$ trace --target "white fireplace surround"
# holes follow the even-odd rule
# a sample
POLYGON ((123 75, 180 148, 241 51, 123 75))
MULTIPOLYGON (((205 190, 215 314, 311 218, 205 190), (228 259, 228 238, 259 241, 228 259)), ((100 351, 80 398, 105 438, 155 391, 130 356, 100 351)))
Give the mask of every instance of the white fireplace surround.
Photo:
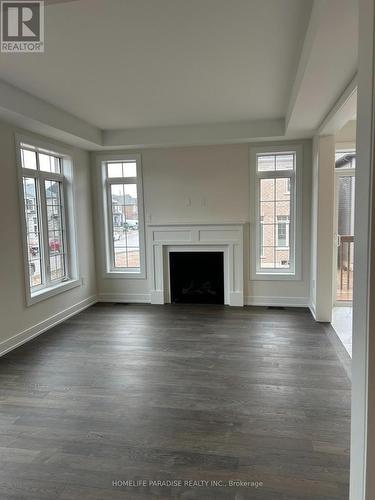
POLYGON ((170 302, 169 252, 182 251, 220 251, 224 253, 224 303, 231 306, 244 306, 243 251, 243 224, 210 225, 202 224, 173 224, 163 225, 149 224, 148 229, 148 249, 150 276, 151 294, 150 298, 152 304, 162 304, 170 302))

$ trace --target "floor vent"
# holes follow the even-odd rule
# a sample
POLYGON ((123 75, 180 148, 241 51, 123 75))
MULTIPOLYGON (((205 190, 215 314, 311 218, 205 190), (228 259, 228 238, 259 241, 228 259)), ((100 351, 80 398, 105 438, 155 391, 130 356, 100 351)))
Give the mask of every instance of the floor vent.
POLYGON ((285 310, 285 307, 283 306, 268 306, 267 309, 274 310, 285 310))

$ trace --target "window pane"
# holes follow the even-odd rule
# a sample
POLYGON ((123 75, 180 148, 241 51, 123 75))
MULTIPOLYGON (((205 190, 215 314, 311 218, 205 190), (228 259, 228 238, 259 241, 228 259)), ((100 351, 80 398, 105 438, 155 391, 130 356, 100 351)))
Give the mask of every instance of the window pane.
POLYGON ((290 199, 290 178, 279 178, 277 179, 276 180, 276 200, 281 201, 289 201, 290 199))
POLYGON ((63 223, 61 199, 62 199, 62 182, 47 180, 45 182, 45 193, 47 205, 47 232, 48 240, 49 262, 49 277, 51 281, 62 279, 65 275, 65 255, 63 231, 64 229, 63 223))
POLYGON ((52 205, 48 204, 47 207, 48 229, 50 231, 60 231, 64 228, 62 228, 61 211, 61 206, 59 205, 52 205))
POLYGON ((128 261, 127 248, 125 247, 119 247, 115 246, 114 251, 114 264, 115 268, 127 268, 128 266, 128 261))
POLYGON ((260 201, 274 201, 275 199, 275 179, 261 179, 260 182, 260 201))
POLYGON ((63 252, 63 235, 62 231, 56 231, 52 230, 51 232, 49 229, 48 233, 49 243, 49 250, 50 254, 60 253, 63 252))
POLYGON ((61 169, 62 159, 58 157, 52 156, 51 159, 51 172, 58 173, 60 174, 61 173, 61 169))
POLYGON ((123 176, 126 177, 136 177, 137 173, 136 167, 136 163, 134 162, 125 162, 127 163, 123 163, 123 176))
POLYGON ((124 186, 125 200, 125 204, 128 205, 136 205, 137 203, 137 185, 135 184, 125 184, 124 186))
POLYGON ((111 187, 111 193, 112 203, 116 205, 124 205, 124 185, 122 184, 112 184, 111 187))
POLYGON ((51 172, 51 160, 50 162, 51 157, 49 155, 43 154, 39 154, 39 167, 41 171, 51 172))
POLYGON ((273 224, 263 224, 263 246, 275 246, 275 225, 273 224))
POLYGON ((139 248, 133 248, 129 247, 128 250, 128 267, 131 268, 139 268, 140 266, 140 257, 139 248))
POLYGON ((260 266, 263 269, 272 269, 276 266, 274 265, 275 257, 275 251, 274 247, 263 247, 263 251, 261 255, 261 259, 260 266))
POLYGON ((281 216, 285 216, 289 218, 290 216, 290 202, 288 201, 283 201, 281 202, 276 202, 275 205, 276 214, 278 217, 281 216))
POLYGON ((277 219, 277 246, 280 247, 289 247, 289 218, 284 216, 278 216, 277 219))
POLYGON ((122 211, 124 207, 120 206, 115 206, 114 209, 115 210, 112 215, 112 222, 114 231, 125 231, 125 217, 122 211))
POLYGON ((275 255, 275 267, 278 268, 286 268, 286 269, 290 268, 290 262, 289 249, 281 250, 276 250, 275 255))
POLYGON ((124 178, 136 177, 137 173, 136 162, 117 162, 112 163, 108 163, 107 166, 108 177, 113 178, 126 177, 124 178))
POLYGON ((128 228, 138 228, 138 206, 136 205, 127 205, 124 207, 124 211, 128 228))
POLYGON ((290 153, 284 154, 280 154, 279 152, 276 156, 276 170, 293 170, 294 168, 294 163, 295 155, 290 153))
POLYGON ((58 157, 52 155, 41 153, 39 153, 39 167, 41 171, 48 172, 57 173, 61 173, 61 159, 58 157))
POLYGON ((126 242, 127 246, 132 247, 139 247, 139 233, 138 228, 131 227, 127 228, 126 235, 126 242))
POLYGON ((36 152, 24 149, 21 149, 21 153, 22 167, 25 168, 36 170, 37 168, 36 156, 36 152))
POLYGON ((50 277, 51 281, 60 280, 65 276, 64 261, 64 256, 62 255, 52 255, 54 256, 50 256, 49 260, 50 270, 50 277))
POLYGON ((257 158, 257 170, 261 172, 267 171, 271 171, 275 170, 275 155, 258 155, 257 158))
POLYGON ((40 259, 35 259, 33 260, 29 260, 29 266, 30 286, 31 288, 42 285, 41 261, 40 259))
POLYGON ((40 220, 38 204, 38 196, 36 180, 33 178, 23 178, 23 187, 25 207, 25 221, 26 229, 27 251, 27 255, 29 267, 30 285, 31 288, 42 284, 41 259, 42 249, 40 229, 40 220))
POLYGON ((123 163, 109 163, 107 164, 108 176, 109 178, 122 177, 123 177, 122 164, 123 163))
POLYGON ((275 223, 275 202, 261 202, 260 211, 260 216, 264 218, 263 219, 264 224, 271 224, 275 223))
POLYGON ((60 192, 60 182, 47 180, 46 182, 45 180, 45 191, 46 201, 48 206, 54 206, 61 205, 60 192))
POLYGON ((135 269, 140 267, 140 253, 138 247, 115 247, 114 256, 115 263, 115 268, 126 268, 131 269, 131 268, 135 269))

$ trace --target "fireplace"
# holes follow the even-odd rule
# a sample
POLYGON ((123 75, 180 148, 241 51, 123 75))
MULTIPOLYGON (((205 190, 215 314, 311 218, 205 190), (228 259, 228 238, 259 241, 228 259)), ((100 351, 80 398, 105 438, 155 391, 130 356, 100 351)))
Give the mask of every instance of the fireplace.
POLYGON ((223 252, 205 251, 196 251, 190 252, 178 251, 169 253, 170 285, 172 303, 190 303, 213 304, 224 304, 224 256, 223 252))
POLYGON ((171 290, 170 253, 220 253, 221 262, 219 273, 224 276, 224 304, 232 306, 244 306, 243 233, 243 225, 239 223, 215 224, 163 223, 165 224, 148 224, 147 229, 148 259, 148 274, 150 281, 150 300, 152 304, 163 304, 172 302, 171 290))

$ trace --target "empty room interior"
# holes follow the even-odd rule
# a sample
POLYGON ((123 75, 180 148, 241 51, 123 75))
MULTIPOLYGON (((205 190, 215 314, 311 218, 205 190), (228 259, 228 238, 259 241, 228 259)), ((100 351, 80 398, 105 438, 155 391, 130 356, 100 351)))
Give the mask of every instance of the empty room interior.
POLYGON ((374 132, 374 0, 35 0, 1 2, 0 113, 0 500, 216 499, 221 500, 373 500, 375 496, 375 254, 375 208, 373 165, 374 132))

